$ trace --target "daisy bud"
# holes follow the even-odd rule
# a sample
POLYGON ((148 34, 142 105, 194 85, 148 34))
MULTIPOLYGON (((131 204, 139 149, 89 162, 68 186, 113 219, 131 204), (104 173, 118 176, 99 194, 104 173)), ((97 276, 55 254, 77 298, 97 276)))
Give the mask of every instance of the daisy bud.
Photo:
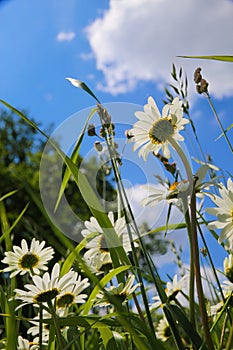
POLYGON ((132 130, 126 130, 125 133, 126 138, 129 139, 133 138, 135 136, 132 134, 132 130))
POLYGON ((198 84, 201 82, 202 76, 200 73, 201 72, 201 68, 199 67, 195 70, 194 75, 194 81, 197 85, 198 84))
POLYGON ((94 147, 97 152, 101 152, 103 149, 103 147, 99 141, 97 141, 94 143, 94 147))
POLYGON ((95 129, 95 125, 93 124, 89 124, 88 127, 88 136, 96 136, 97 135, 95 129))
POLYGON ((201 93, 206 92, 204 93, 208 93, 208 85, 209 85, 207 81, 205 79, 201 79, 200 87, 201 89, 201 93))

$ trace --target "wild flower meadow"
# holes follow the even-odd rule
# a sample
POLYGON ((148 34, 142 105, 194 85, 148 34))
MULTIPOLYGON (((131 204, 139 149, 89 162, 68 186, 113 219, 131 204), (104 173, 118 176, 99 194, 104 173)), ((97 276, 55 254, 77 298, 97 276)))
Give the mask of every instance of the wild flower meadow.
MULTIPOLYGON (((15 194, 19 189, 1 194, 0 207, 2 230, 0 305, 1 311, 0 348, 9 350, 44 349, 98 350, 210 349, 233 349, 233 323, 232 303, 233 281, 233 188, 232 175, 221 169, 203 154, 196 162, 198 169, 194 172, 185 148, 187 126, 193 133, 197 146, 201 148, 189 110, 187 81, 180 68, 179 74, 173 64, 172 74, 175 85, 170 86, 172 92, 166 88, 166 98, 162 111, 157 107, 156 96, 148 98, 142 110, 135 112, 135 123, 125 130, 125 147, 131 147, 132 153, 145 163, 152 160, 159 163, 165 173, 166 181, 155 173, 154 182, 142 186, 141 190, 147 191, 140 204, 145 211, 152 207, 157 216, 157 207, 164 202, 167 208, 162 217, 163 225, 150 228, 137 223, 121 174, 124 164, 124 153, 116 141, 117 128, 107 108, 102 105, 95 95, 84 83, 72 78, 66 78, 75 87, 81 88, 96 100, 97 104, 83 123, 83 130, 71 152, 66 155, 57 142, 48 136, 31 120, 6 102, 1 100, 2 104, 16 114, 45 138, 49 145, 62 161, 62 178, 51 211, 56 214, 70 180, 76 184, 76 191, 80 191, 82 198, 76 208, 76 216, 81 210, 81 203, 86 202, 89 213, 83 224, 74 226, 72 234, 65 235, 48 216, 41 200, 31 190, 31 200, 35 201, 45 220, 51 226, 52 245, 45 237, 41 239, 26 234, 19 240, 14 230, 27 213, 27 206, 18 215, 17 219, 12 221, 11 214, 6 211, 6 201, 14 201, 15 194), (169 238, 169 232, 182 230, 189 243, 189 263, 185 265, 174 239, 167 248, 176 256, 174 274, 167 273, 162 279, 149 239, 160 232, 162 239, 169 238), (107 200, 110 192, 114 192, 116 205, 103 205, 88 176, 79 166, 78 159, 81 146, 85 139, 84 134, 92 141, 97 156, 101 159, 101 197, 107 200), (225 255, 220 272, 214 264, 214 250, 207 245, 206 232, 210 233, 216 246, 221 246, 225 255), (174 210, 182 214, 182 220, 169 222, 174 210), (98 115, 101 127, 97 129, 92 120, 93 115, 98 115), (206 274, 202 261, 213 274, 206 274), (110 182, 105 182, 110 173, 113 178, 110 182), (181 167, 173 158, 174 153, 181 167)), ((222 125, 210 96, 211 86, 202 76, 201 69, 197 68, 194 74, 194 81, 198 94, 205 96, 209 103, 210 118, 216 118, 229 149, 229 160, 232 156, 232 147, 229 136, 232 124, 225 130, 222 125)), ((50 195, 51 175, 45 179, 46 194, 50 195)), ((161 238, 153 243, 159 245, 161 238)), ((66 211, 62 209, 58 217, 66 211)))

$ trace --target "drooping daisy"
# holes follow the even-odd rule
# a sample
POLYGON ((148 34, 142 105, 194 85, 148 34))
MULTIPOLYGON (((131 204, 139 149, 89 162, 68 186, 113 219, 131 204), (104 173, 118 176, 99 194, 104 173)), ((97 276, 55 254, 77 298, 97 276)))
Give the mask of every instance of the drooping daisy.
MULTIPOLYGON (((81 233, 85 238, 92 233, 96 233, 96 236, 89 241, 85 247, 89 250, 84 254, 84 258, 86 262, 91 261, 96 255, 99 262, 103 261, 104 264, 111 264, 112 262, 109 250, 106 243, 103 230, 96 219, 97 218, 91 217, 89 221, 85 221, 85 225, 86 229, 82 230, 81 233)), ((129 236, 127 232, 126 223, 124 218, 122 217, 114 221, 114 217, 113 212, 109 212, 108 217, 112 224, 114 229, 120 240, 126 252, 131 251, 131 246, 129 236)), ((101 268, 101 266, 98 267, 101 268)))
POLYGON ((217 216, 217 220, 211 223, 207 226, 211 229, 219 229, 221 230, 218 242, 221 243, 225 240, 229 242, 229 246, 233 247, 233 181, 229 178, 227 182, 227 188, 222 184, 220 184, 220 188, 219 190, 220 196, 213 195, 210 197, 217 207, 215 208, 208 208, 206 209, 208 213, 217 216))
MULTIPOLYGON (((189 186, 189 181, 185 180, 179 182, 177 181, 170 183, 168 180, 164 181, 161 179, 159 179, 159 183, 154 185, 150 184, 141 186, 141 190, 147 191, 148 196, 141 201, 142 206, 148 206, 152 207, 160 202, 165 200, 169 204, 171 203, 176 205, 180 209, 182 210, 182 201, 181 199, 183 194, 187 191, 189 186)), ((213 183, 209 181, 204 182, 205 177, 208 170, 208 166, 203 164, 198 170, 195 175, 197 179, 195 186, 196 196, 199 198, 203 199, 205 192, 203 192, 204 189, 208 189, 213 183)))
MULTIPOLYGON (((135 280, 135 275, 130 275, 132 276, 129 276, 125 283, 126 284, 121 283, 120 282, 118 286, 113 286, 113 285, 108 288, 105 288, 105 291, 111 296, 115 297, 119 302, 124 303, 125 303, 135 290, 139 287, 139 283, 134 284, 135 280)), ((103 291, 100 291, 96 296, 96 301, 95 305, 98 306, 106 306, 111 304, 109 298, 105 295, 103 291)))
POLYGON ((58 263, 56 263, 53 268, 51 274, 51 278, 48 272, 47 272, 41 277, 37 275, 32 276, 33 284, 26 284, 25 287, 28 291, 18 289, 14 289, 16 294, 15 298, 23 301, 24 303, 20 305, 20 307, 31 303, 35 304, 39 304, 49 302, 58 296, 61 292, 67 288, 74 287, 76 280, 76 273, 72 270, 71 270, 60 278, 60 267, 58 263))
POLYGON ((39 346, 38 345, 34 345, 28 341, 29 340, 23 338, 22 336, 18 336, 18 341, 17 350, 35 350, 39 349, 39 346))
POLYGON ((140 189, 148 191, 148 196, 141 201, 142 206, 148 206, 152 207, 159 203, 160 202, 165 200, 168 204, 172 203, 176 205, 176 206, 180 208, 181 206, 181 198, 179 198, 179 194, 186 191, 189 185, 187 181, 182 181, 184 182, 175 182, 169 185, 168 182, 165 182, 154 185, 142 185, 140 189))
MULTIPOLYGON (((167 296, 167 301, 169 302, 175 299, 178 293, 186 289, 187 285, 188 275, 183 276, 179 281, 178 278, 177 274, 176 274, 173 279, 172 282, 168 281, 166 287, 167 285, 166 291, 165 289, 167 296)), ((155 309, 161 306, 162 305, 161 302, 160 297, 157 295, 151 299, 155 300, 155 302, 151 305, 151 309, 155 309)))
POLYGON ((167 341, 170 336, 172 335, 170 327, 166 319, 167 318, 162 318, 159 322, 159 323, 156 330, 156 334, 157 338, 163 341, 163 342, 167 341))
POLYGON ((22 239, 21 243, 21 247, 17 246, 13 246, 13 251, 5 252, 5 258, 1 261, 5 264, 8 264, 9 266, 3 269, 3 272, 11 272, 10 277, 14 277, 18 274, 24 275, 28 272, 31 275, 40 273, 40 270, 44 271, 48 269, 47 265, 48 261, 52 259, 54 252, 53 248, 49 247, 44 248, 45 244, 45 241, 40 242, 33 237, 30 247, 29 247, 25 239, 22 239))
POLYGON ((154 152, 156 154, 161 150, 166 158, 170 158, 169 141, 171 138, 177 141, 182 141, 185 139, 179 133, 189 121, 183 117, 182 101, 179 101, 177 96, 172 102, 164 106, 161 115, 153 98, 149 96, 148 100, 148 104, 144 105, 144 112, 140 111, 136 112, 135 115, 139 120, 134 125, 130 132, 134 136, 129 139, 129 142, 135 142, 133 149, 134 151, 140 148, 140 149, 138 154, 146 161, 150 152, 154 152))

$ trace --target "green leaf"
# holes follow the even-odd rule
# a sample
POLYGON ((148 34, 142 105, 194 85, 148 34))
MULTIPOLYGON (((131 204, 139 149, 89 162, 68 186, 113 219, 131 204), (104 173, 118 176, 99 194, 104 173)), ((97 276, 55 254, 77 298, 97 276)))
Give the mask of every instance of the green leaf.
POLYGON ((110 350, 113 349, 117 350, 120 348, 118 348, 114 338, 113 333, 109 328, 106 327, 104 328, 99 329, 101 337, 103 341, 103 344, 106 350, 110 350))
POLYGON ((196 331, 193 326, 187 318, 184 313, 177 305, 171 304, 166 304, 166 306, 165 306, 171 313, 173 317, 173 318, 177 320, 179 325, 180 325, 186 334, 186 335, 191 341, 195 349, 199 349, 203 342, 199 335, 196 331))
POLYGON ((178 56, 176 57, 185 58, 200 59, 215 60, 229 62, 233 62, 233 56, 222 56, 215 55, 211 56, 178 56))
POLYGON ((99 284, 95 286, 87 301, 84 306, 83 313, 83 315, 87 315, 92 307, 96 296, 99 291, 99 290, 103 289, 106 284, 111 281, 112 278, 126 270, 130 269, 131 266, 122 266, 112 270, 100 280, 99 284))
POLYGON ((216 139, 215 141, 219 140, 222 136, 224 136, 233 126, 233 122, 228 128, 224 130, 224 132, 219 135, 216 139))
MULTIPOLYGON (((14 228, 18 223, 19 222, 26 211, 29 205, 29 203, 28 203, 18 216, 14 222, 10 227, 6 229, 4 233, 1 235, 0 240, 0 244, 4 238, 5 240, 5 237, 10 235, 10 234, 14 228)), ((1 210, 0 208, 0 213, 1 211, 1 210)), ((1 208, 1 205, 0 207, 1 208)))
POLYGON ((82 240, 70 253, 67 257, 62 266, 61 272, 61 276, 62 276, 66 273, 68 273, 72 266, 75 260, 81 251, 83 249, 84 249, 87 243, 91 238, 91 237, 93 238, 100 233, 93 232, 82 240))
MULTIPOLYGON (((79 155, 80 148, 88 123, 94 114, 96 112, 97 108, 93 108, 90 113, 82 130, 80 135, 76 143, 73 151, 71 157, 71 161, 72 159, 73 163, 76 163, 77 160, 79 155)), ((59 192, 58 197, 56 202, 54 211, 56 211, 66 187, 70 177, 71 173, 70 169, 67 167, 65 171, 65 173, 62 182, 59 192)))
POLYGON ((181 223, 177 224, 170 224, 163 226, 161 226, 155 229, 149 231, 141 235, 141 237, 143 237, 150 234, 159 233, 165 231, 165 232, 167 231, 181 229, 186 228, 186 224, 184 223, 181 223))
POLYGON ((100 103, 100 102, 93 92, 92 91, 85 83, 80 80, 75 79, 71 78, 66 78, 66 80, 67 80, 74 86, 80 88, 85 91, 91 96, 99 103, 100 103))
POLYGON ((17 192, 18 192, 18 190, 14 190, 6 194, 1 197, 0 198, 0 202, 13 195, 17 192))

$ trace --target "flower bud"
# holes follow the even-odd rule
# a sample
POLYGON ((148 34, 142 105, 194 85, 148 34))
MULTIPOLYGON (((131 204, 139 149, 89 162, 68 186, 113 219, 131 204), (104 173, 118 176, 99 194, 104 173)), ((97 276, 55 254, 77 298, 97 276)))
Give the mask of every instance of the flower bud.
POLYGON ((201 92, 209 93, 208 92, 208 85, 209 85, 207 81, 205 79, 201 79, 200 88, 201 88, 201 92))
POLYGON ((135 136, 132 134, 132 130, 126 130, 125 133, 126 138, 129 139, 133 138, 135 136))
POLYGON ((100 152, 104 149, 103 148, 102 144, 98 141, 97 140, 94 144, 94 147, 97 152, 100 152))
POLYGON ((194 81, 197 85, 198 84, 201 82, 202 76, 200 73, 201 72, 201 68, 199 67, 195 70, 194 75, 194 81))
POLYGON ((89 124, 88 127, 88 136, 96 136, 97 135, 95 129, 95 125, 93 124, 89 124))

